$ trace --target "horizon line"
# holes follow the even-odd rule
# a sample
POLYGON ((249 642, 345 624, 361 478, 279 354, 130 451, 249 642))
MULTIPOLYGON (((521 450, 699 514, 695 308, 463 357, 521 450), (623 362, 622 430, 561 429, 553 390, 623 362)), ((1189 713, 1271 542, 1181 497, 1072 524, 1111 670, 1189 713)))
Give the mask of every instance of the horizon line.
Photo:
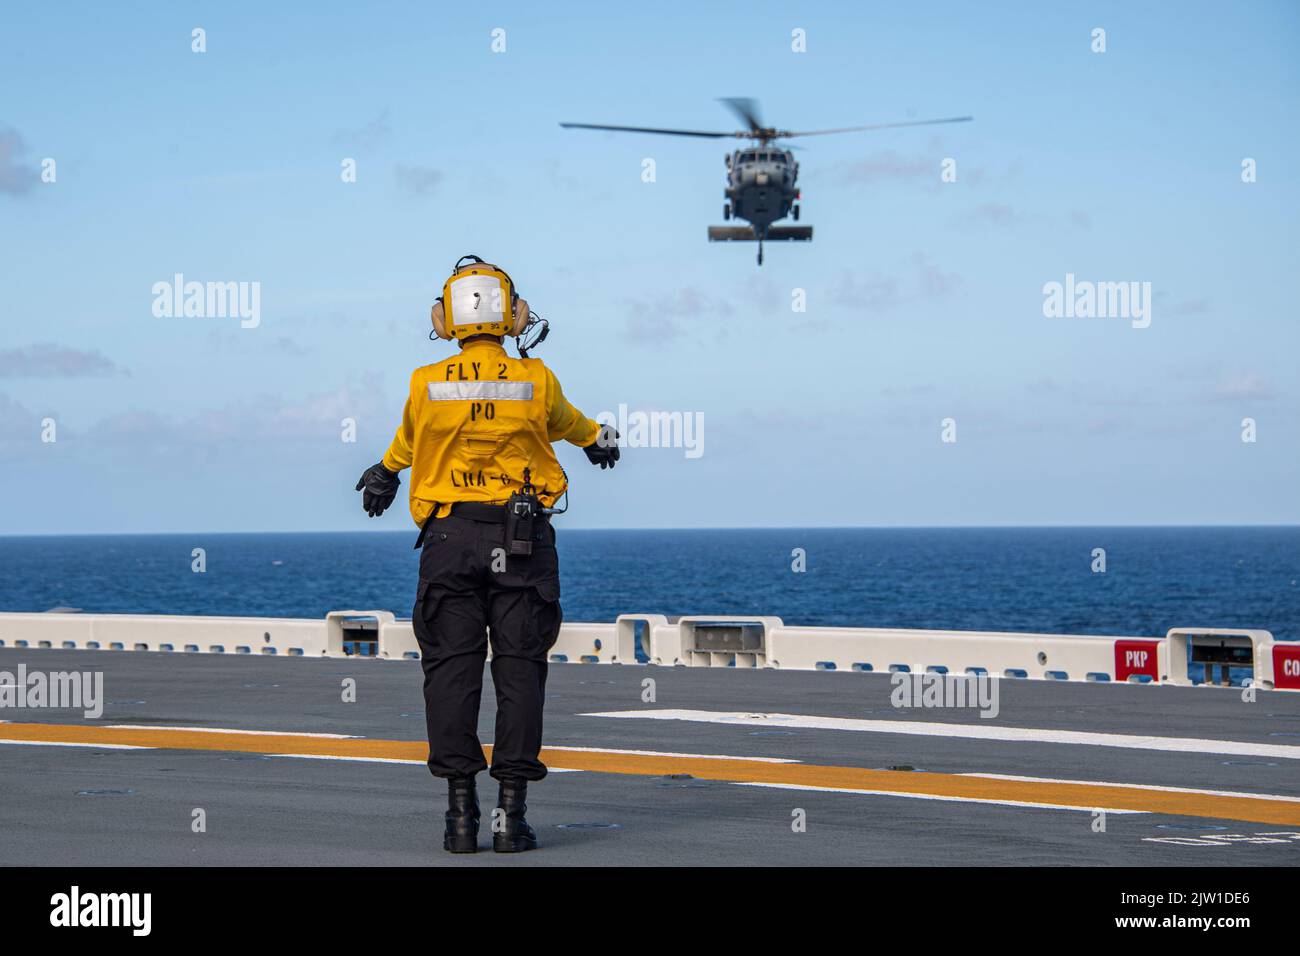
MULTIPOLYGON (((564 529, 571 532, 646 532, 759 531, 848 531, 1021 530, 1177 530, 1233 529, 1272 530, 1300 529, 1300 523, 1219 523, 1185 524, 1169 523, 1165 524, 1034 524, 940 525, 791 525, 660 527, 580 527, 564 529)), ((97 537, 139 537, 195 535, 214 536, 245 535, 307 535, 370 534, 417 535, 419 529, 413 526, 402 529, 235 530, 38 532, 18 533, 0 533, 0 540, 31 538, 97 537)))

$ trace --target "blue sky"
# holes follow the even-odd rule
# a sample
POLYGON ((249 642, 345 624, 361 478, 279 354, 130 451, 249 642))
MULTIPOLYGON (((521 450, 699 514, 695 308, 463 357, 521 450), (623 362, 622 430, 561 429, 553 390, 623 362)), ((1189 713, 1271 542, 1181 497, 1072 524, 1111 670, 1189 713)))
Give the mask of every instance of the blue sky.
POLYGON ((489 12, 438 4, 312 4, 310 15, 256 4, 23 5, 6 11, 0 38, 0 283, 5 309, 0 345, 0 533, 407 528, 404 508, 369 522, 351 486, 384 451, 398 420, 410 370, 449 354, 427 338, 427 308, 457 256, 471 251, 503 264, 554 330, 540 352, 585 413, 627 407, 703 414, 705 453, 629 448, 614 473, 593 470, 575 448, 560 449, 574 489, 567 527, 1293 523, 1300 521, 1295 283, 1300 271, 1300 188, 1291 168, 1300 128, 1300 5, 1266 2, 1111 4, 495 4, 489 12), (798 156, 811 244, 771 245, 761 271, 749 246, 706 243, 705 226, 721 222, 725 142, 560 130, 559 120, 733 130, 719 96, 755 96, 773 125, 805 129, 971 113, 974 123, 809 139, 798 156), (1043 286, 1069 274, 1093 281, 1151 282, 1152 323, 1043 317, 1043 286), (180 272, 189 280, 260 282, 261 325, 245 330, 236 319, 154 317, 152 286, 180 272), (943 158, 957 159, 957 183, 939 182, 943 158), (792 29, 807 30, 807 53, 790 51, 792 29), (357 442, 340 441, 342 418, 357 420, 357 442), (192 28, 206 29, 207 53, 191 52, 192 28), (940 442, 942 419, 957 421, 957 442, 940 442), (1258 182, 1240 181, 1244 157, 1257 161, 1258 182), (56 160, 57 182, 38 181, 45 157, 56 160), (341 182, 340 162, 356 159, 357 182, 341 182), (1257 421, 1257 442, 1240 441, 1245 417, 1257 421), (1106 53, 1091 51, 1093 28, 1106 29, 1106 53), (57 442, 40 441, 44 418, 57 422, 57 442), (791 311, 793 289, 806 290, 807 312, 791 311), (492 53, 492 29, 505 29, 506 52, 492 53), (655 159, 656 182, 641 182, 643 159, 655 159))

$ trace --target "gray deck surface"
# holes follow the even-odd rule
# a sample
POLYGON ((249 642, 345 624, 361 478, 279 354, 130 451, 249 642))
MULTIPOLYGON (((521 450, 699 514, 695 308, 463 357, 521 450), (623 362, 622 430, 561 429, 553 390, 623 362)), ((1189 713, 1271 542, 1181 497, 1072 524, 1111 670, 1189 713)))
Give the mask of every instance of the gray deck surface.
MULTIPOLYGON (((590 772, 555 773, 529 790, 530 820, 540 833, 543 849, 518 856, 450 856, 439 847, 444 788, 420 766, 178 750, 127 750, 0 744, 0 823, 4 865, 619 865, 1294 865, 1300 862, 1300 842, 1195 847, 1147 842, 1144 838, 1278 832, 1288 827, 1157 814, 1108 815, 1106 833, 1093 833, 1089 813, 842 793, 771 789, 718 782, 590 772), (807 833, 791 832, 792 809, 807 810, 807 833), (207 833, 191 833, 191 810, 206 810, 207 833), (83 790, 135 791, 129 794, 79 795, 83 790)), ((755 731, 745 726, 586 717, 583 712, 664 709, 773 712, 875 719, 982 723, 974 711, 897 710, 889 705, 889 676, 877 674, 559 664, 549 670, 546 744, 794 759, 807 763, 879 768, 910 764, 920 772, 976 772, 1300 796, 1300 761, 1059 744, 988 741, 829 730, 755 731), (657 681, 657 703, 641 703, 641 680, 649 675, 657 681)), ((66 710, 0 709, 0 719, 16 722, 128 724, 347 734, 386 739, 423 740, 420 665, 411 661, 301 659, 92 651, 0 649, 0 670, 103 670, 108 704, 99 722, 66 710), (357 679, 357 703, 342 703, 339 683, 347 676, 357 679)), ((997 725, 1193 737, 1300 746, 1300 695, 1261 691, 1256 703, 1244 703, 1238 690, 1003 680, 997 725)), ((492 740, 494 708, 488 674, 479 729, 484 743, 492 740)), ((485 811, 493 805, 494 783, 480 776, 485 811)))

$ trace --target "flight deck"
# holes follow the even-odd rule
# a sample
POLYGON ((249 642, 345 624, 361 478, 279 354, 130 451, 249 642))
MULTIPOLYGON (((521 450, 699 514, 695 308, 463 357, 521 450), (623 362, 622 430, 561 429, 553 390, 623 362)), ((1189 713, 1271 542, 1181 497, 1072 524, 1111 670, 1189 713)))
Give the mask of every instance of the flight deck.
MULTIPOLYGON (((1268 687, 1257 665, 1252 679, 1240 677, 1244 651, 1221 651, 1222 665, 1202 664, 1200 684, 1171 680, 1169 647, 1194 658, 1204 636, 1154 638, 1159 672, 1153 680, 1006 676, 1016 667, 966 668, 996 691, 996 706, 927 706, 919 697, 899 706, 903 684, 941 685, 941 665, 786 666, 760 657, 779 649, 780 624, 765 619, 708 633, 706 623, 656 619, 631 630, 636 655, 622 663, 596 662, 628 648, 616 635, 590 656, 557 654, 548 681, 544 759, 552 773, 529 789, 529 818, 539 833, 541 851, 514 857, 492 854, 486 818, 479 855, 455 857, 440 850, 444 787, 427 772, 420 666, 407 652, 383 657, 381 639, 364 640, 370 619, 348 611, 333 625, 350 652, 242 653, 192 645, 175 624, 157 623, 176 651, 144 652, 81 634, 71 647, 13 636, 48 632, 18 619, 56 616, 0 615, 0 682, 19 672, 103 673, 102 714, 91 718, 74 709, 0 708, 0 822, 7 865, 788 865, 1293 865, 1300 861, 1300 695, 1268 687), (685 656, 668 663, 637 662, 669 646, 685 656)), ((490 750, 495 712, 489 671, 478 732, 490 750)), ((853 655, 899 655, 883 632, 873 643, 856 634, 853 655)), ((592 644, 590 625, 566 625, 561 645, 592 644)), ((997 651, 995 638, 975 639, 990 654, 1046 654, 1031 647, 997 651)), ((1255 655, 1282 647, 1283 670, 1292 645, 1251 639, 1255 655)), ((489 813, 496 789, 484 773, 479 794, 489 813)), ((95 629, 91 616, 61 615, 68 625, 95 629)))

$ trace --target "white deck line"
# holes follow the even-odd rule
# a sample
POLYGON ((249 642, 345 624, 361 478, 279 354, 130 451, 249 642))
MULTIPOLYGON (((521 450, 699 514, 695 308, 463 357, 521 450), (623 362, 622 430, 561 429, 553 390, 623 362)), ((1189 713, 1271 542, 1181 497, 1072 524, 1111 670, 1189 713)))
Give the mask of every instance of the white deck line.
MULTIPOLYGON (((342 755, 323 755, 311 754, 279 753, 263 755, 269 758, 278 758, 282 757, 300 759, 392 764, 401 764, 419 766, 426 766, 426 760, 411 758, 386 758, 342 755)), ((584 772, 577 769, 561 768, 547 768, 550 773, 584 772)))
POLYGON ((240 734, 274 736, 290 736, 335 739, 365 739, 357 735, 353 735, 291 731, 248 730, 235 728, 220 728, 168 725, 150 725, 108 724, 103 726, 113 729, 182 731, 221 734, 240 734))
POLYGON ((666 757, 746 761, 779 764, 796 764, 804 762, 793 758, 781 758, 708 754, 603 748, 596 747, 556 746, 543 744, 543 750, 554 751, 581 752, 666 757))
POLYGON ((829 730, 1000 741, 1005 742, 1083 745, 1181 753, 1202 753, 1223 755, 1269 757, 1300 761, 1300 746, 1208 739, 1012 727, 995 725, 861 719, 772 713, 725 712, 665 709, 583 713, 579 716, 631 719, 667 720, 737 725, 829 730))
POLYGON ((1030 808, 1084 812, 1090 813, 1101 811, 1110 814, 1142 814, 1148 811, 1090 806, 1084 806, 944 795, 887 790, 827 787, 810 785, 756 782, 740 782, 733 785, 779 789, 843 793, 953 802, 987 804, 1018 808, 1030 808))
POLYGON ((7 739, 0 736, 0 745, 74 747, 94 749, 141 750, 160 749, 154 747, 134 745, 99 743, 67 742, 53 741, 7 739))

